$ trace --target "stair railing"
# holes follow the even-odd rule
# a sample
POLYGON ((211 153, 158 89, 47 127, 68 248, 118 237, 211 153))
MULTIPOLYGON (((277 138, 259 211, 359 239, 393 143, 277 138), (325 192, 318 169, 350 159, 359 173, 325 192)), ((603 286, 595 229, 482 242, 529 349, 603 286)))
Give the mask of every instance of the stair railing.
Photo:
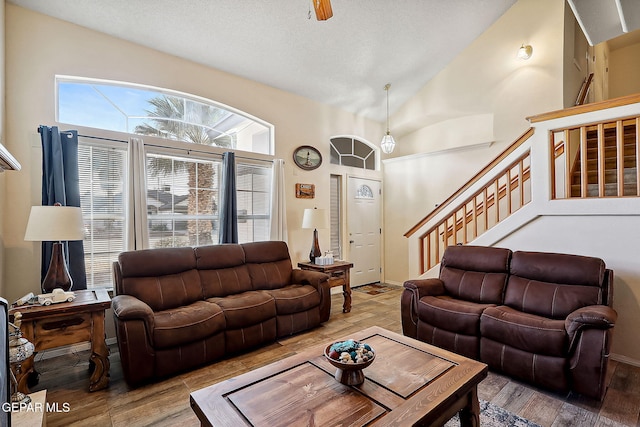
POLYGON ((512 153, 533 135, 533 129, 529 129, 469 181, 407 232, 404 237, 409 237, 422 228, 426 224, 447 209, 450 213, 444 216, 419 236, 420 264, 420 271, 424 272, 439 263, 446 247, 452 245, 468 243, 529 202, 531 193, 530 188, 530 150, 526 151, 502 169, 497 168, 512 153), (453 202, 481 180, 485 181, 489 178, 481 187, 461 202, 454 205, 453 202))

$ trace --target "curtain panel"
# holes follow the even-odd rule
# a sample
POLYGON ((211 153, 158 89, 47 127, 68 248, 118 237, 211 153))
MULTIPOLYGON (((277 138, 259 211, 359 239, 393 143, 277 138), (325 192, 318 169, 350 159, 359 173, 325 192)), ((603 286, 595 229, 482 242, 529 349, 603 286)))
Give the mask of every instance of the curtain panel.
MULTIPOLYGON (((80 196, 78 162, 78 136, 75 130, 61 132, 57 127, 40 126, 38 130, 41 136, 42 152, 42 206, 52 206, 56 203, 66 206, 80 207, 80 196)), ((84 255, 84 241, 71 241, 64 243, 65 258, 73 283, 73 290, 87 289, 84 255)), ((51 258, 53 242, 42 242, 41 281, 46 275, 51 258)))
POLYGON ((234 152, 225 152, 223 155, 220 196, 220 204, 219 221, 220 225, 219 236, 219 243, 238 243, 237 203, 236 192, 235 157, 234 152))
POLYGON ((126 209, 127 209, 127 250, 137 250, 149 248, 149 240, 147 214, 147 194, 146 171, 146 158, 144 144, 143 140, 139 138, 131 138, 128 145, 128 193, 126 209))
POLYGON ((281 241, 287 242, 288 238, 287 233, 286 206, 286 195, 284 175, 284 159, 275 159, 273 163, 272 170, 271 196, 270 213, 270 240, 281 241))

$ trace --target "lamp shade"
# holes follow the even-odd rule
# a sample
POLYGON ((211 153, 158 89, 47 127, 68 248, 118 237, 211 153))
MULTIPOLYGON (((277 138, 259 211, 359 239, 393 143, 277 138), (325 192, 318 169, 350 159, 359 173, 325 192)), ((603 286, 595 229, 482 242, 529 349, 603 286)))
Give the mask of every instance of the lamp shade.
POLYGON ((29 241, 64 241, 83 240, 84 236, 84 226, 81 208, 77 207, 61 206, 32 206, 25 234, 24 240, 29 241))
POLYGON ((305 209, 303 214, 302 229, 324 229, 328 228, 328 223, 326 211, 325 209, 319 209, 316 208, 312 209, 305 209))

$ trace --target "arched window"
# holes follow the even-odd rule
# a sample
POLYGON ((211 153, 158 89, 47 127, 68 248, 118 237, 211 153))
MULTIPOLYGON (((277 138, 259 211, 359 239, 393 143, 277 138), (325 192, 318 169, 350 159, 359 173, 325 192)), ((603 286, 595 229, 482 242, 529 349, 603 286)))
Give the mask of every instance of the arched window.
POLYGON ((372 170, 376 170, 376 152, 375 148, 365 142, 354 137, 335 137, 330 139, 330 163, 372 170))
POLYGON ((273 154, 273 126, 247 114, 211 100, 196 96, 175 91, 128 83, 63 76, 58 76, 56 80, 57 94, 57 121, 74 125, 150 136, 154 136, 217 147, 226 148, 264 154, 273 154))

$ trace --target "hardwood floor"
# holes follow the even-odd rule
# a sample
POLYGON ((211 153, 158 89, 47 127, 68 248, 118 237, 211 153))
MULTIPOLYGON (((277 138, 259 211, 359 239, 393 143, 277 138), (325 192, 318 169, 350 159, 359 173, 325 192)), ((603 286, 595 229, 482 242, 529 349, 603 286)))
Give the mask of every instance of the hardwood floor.
MULTIPOLYGON (((108 389, 88 393, 88 352, 36 361, 36 366, 40 374, 40 382, 32 391, 47 389, 47 402, 57 402, 62 410, 64 402, 70 405, 69 412, 48 412, 47 426, 177 426, 199 426, 198 421, 188 404, 190 392, 288 356, 312 344, 331 341, 335 337, 342 336, 369 326, 378 325, 401 334, 400 309, 401 287, 387 292, 375 295, 357 291, 353 292, 353 310, 349 313, 342 313, 342 298, 340 294, 333 295, 331 319, 313 331, 294 336, 242 355, 225 360, 137 389, 129 389, 124 381, 117 346, 111 346, 111 381, 108 389)), ((579 426, 639 426, 640 402, 640 368, 611 361, 608 380, 609 388, 602 403, 571 394, 561 395, 536 388, 492 372, 479 386, 479 397, 544 426, 562 427, 579 426)))

